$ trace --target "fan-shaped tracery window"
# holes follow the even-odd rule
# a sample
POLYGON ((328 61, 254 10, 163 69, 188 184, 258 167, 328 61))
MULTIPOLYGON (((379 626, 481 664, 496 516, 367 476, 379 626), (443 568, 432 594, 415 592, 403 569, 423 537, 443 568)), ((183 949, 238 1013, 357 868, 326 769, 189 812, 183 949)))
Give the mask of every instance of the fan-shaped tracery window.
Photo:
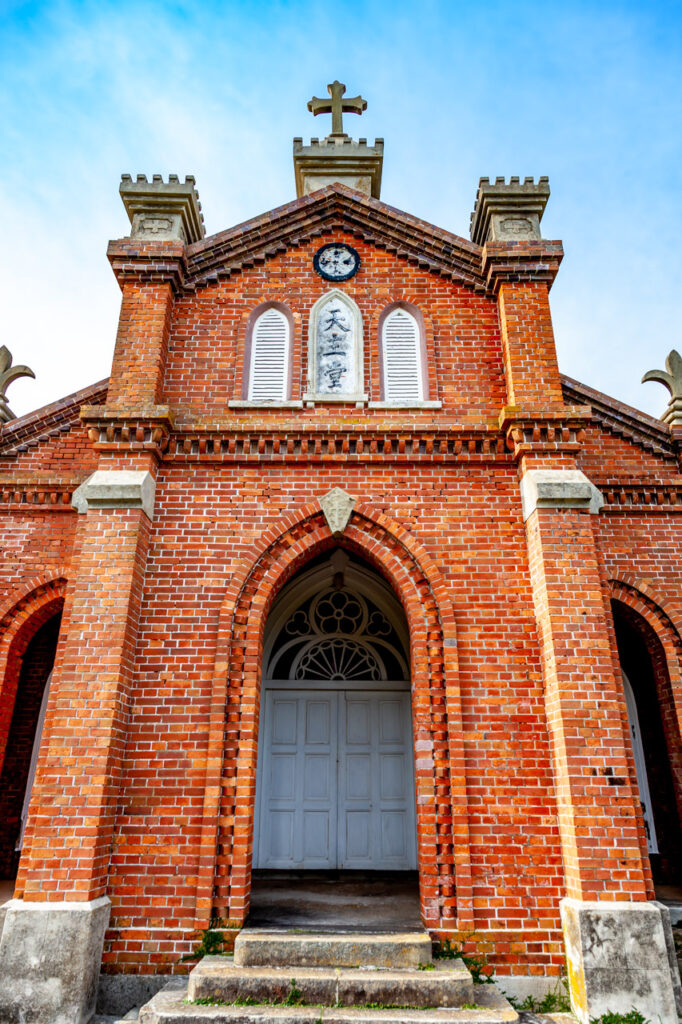
POLYGON ((396 630, 383 611, 369 599, 344 587, 325 587, 322 591, 309 598, 289 616, 274 643, 267 673, 270 679, 316 680, 398 680, 408 678, 408 667, 404 649, 396 630))

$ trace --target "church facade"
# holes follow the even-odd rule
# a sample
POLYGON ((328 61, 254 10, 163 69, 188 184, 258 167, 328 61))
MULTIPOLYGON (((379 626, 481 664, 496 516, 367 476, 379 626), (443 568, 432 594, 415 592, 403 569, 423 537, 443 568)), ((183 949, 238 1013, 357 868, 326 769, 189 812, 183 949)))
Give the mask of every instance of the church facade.
POLYGON ((500 980, 556 979, 566 962, 573 1006, 582 1021, 624 1002, 673 1020, 668 908, 659 899, 682 885, 682 598, 679 581, 682 428, 673 399, 665 420, 655 420, 559 373, 548 296, 562 259, 561 243, 542 238, 541 217, 550 192, 546 179, 481 179, 468 240, 386 205, 379 197, 383 143, 353 142, 339 126, 329 137, 293 145, 298 198, 244 224, 206 237, 194 180, 123 178, 120 191, 131 220, 131 236, 109 243, 108 256, 123 294, 111 378, 1 427, 0 667, 0 877, 12 880, 13 898, 1 910, 0 1004, 13 1022, 33 983, 26 965, 39 944, 47 1007, 73 999, 74 1021, 91 1013, 98 972, 174 974, 207 928, 233 938, 248 919, 253 879, 269 872, 347 872, 414 877, 422 924, 434 940, 462 939, 483 952, 500 980))

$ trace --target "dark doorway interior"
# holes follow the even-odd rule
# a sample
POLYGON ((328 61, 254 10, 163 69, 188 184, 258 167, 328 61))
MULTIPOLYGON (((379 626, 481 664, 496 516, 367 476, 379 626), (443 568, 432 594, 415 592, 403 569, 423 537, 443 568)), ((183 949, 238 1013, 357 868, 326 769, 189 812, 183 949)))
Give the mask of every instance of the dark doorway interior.
POLYGON ((404 931, 421 929, 418 877, 417 872, 304 871, 295 872, 254 870, 252 878, 251 910, 247 923, 248 927, 311 929, 317 931, 404 931))
POLYGON ((40 627, 28 645, 23 657, 5 755, 0 776, 0 885, 7 896, 8 881, 16 877, 20 853, 17 846, 21 830, 21 817, 35 739, 45 687, 54 663, 61 616, 57 615, 40 627))
POLYGON ((674 780, 671 764, 680 743, 679 730, 671 717, 666 730, 661 709, 672 704, 665 657, 659 641, 649 626, 632 610, 614 603, 614 617, 619 655, 622 668, 630 681, 636 704, 656 833, 658 853, 650 853, 652 872, 658 896, 675 889, 682 895, 682 834, 674 780))

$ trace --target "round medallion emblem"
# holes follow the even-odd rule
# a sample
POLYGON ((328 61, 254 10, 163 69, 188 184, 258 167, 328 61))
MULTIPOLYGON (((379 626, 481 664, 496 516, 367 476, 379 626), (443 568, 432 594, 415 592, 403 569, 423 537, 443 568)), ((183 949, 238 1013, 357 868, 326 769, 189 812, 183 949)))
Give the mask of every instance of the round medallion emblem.
POLYGON ((360 256, 355 249, 344 243, 328 243, 320 248, 316 253, 313 260, 314 269, 322 278, 332 281, 343 281, 353 277, 360 267, 360 256))

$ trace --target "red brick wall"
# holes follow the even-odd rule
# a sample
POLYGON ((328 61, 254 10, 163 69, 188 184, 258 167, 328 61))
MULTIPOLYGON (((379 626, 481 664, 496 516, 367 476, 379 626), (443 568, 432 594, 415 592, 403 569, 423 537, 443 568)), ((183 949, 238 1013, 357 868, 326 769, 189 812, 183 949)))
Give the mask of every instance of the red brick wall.
MULTIPOLYGON (((214 420, 227 414, 227 401, 242 398, 247 323, 254 308, 266 301, 278 301, 288 306, 294 316, 292 398, 299 398, 305 389, 307 371, 308 315, 315 301, 335 286, 312 273, 312 257, 325 239, 317 239, 233 277, 177 300, 173 314, 164 397, 182 421, 190 419, 214 420)), ((430 399, 439 399, 461 423, 485 423, 505 402, 499 322, 495 302, 468 289, 422 270, 340 231, 333 238, 350 242, 360 253, 363 272, 342 287, 360 307, 364 329, 365 388, 371 400, 381 400, 378 330, 380 316, 385 307, 398 300, 412 303, 425 315, 430 399)), ((315 418, 326 422, 337 416, 328 405, 315 410, 315 418)), ((406 419, 403 411, 392 418, 406 419)))
POLYGON ((123 813, 118 820, 110 881, 113 902, 111 953, 128 951, 128 929, 142 927, 150 906, 159 930, 189 927, 193 917, 210 701, 220 610, 232 576, 253 543, 270 525, 339 484, 363 502, 389 514, 433 552, 455 610, 467 773, 475 927, 506 931, 502 944, 518 943, 508 956, 516 962, 531 942, 559 942, 557 904, 563 890, 540 673, 525 552, 515 476, 511 468, 480 466, 447 471, 440 467, 413 468, 389 464, 354 468, 171 466, 161 472, 140 625, 136 679, 124 781, 123 813), (499 516, 490 515, 490 494, 494 493, 499 516))
MULTIPOLYGON (((44 801, 56 802, 67 826, 56 839, 38 830, 21 872, 27 898, 84 898, 107 890, 114 904, 105 953, 106 970, 169 971, 194 944, 193 930, 211 916, 244 912, 247 896, 253 759, 258 705, 259 623, 283 578, 265 575, 269 547, 289 545, 292 567, 329 541, 316 500, 334 485, 347 489, 374 517, 371 527, 354 518, 349 536, 389 579, 410 611, 419 726, 433 750, 435 770, 423 768, 422 890, 430 928, 441 933, 464 923, 479 932, 500 972, 558 973, 562 960, 558 907, 569 874, 573 893, 645 896, 646 881, 615 678, 615 645, 605 596, 610 578, 628 572, 656 588, 675 622, 680 598, 673 574, 679 540, 676 514, 562 513, 529 558, 516 466, 497 422, 510 396, 527 408, 561 403, 544 282, 503 288, 508 395, 497 303, 491 299, 339 231, 361 253, 362 273, 343 286, 360 306, 364 323, 366 389, 374 401, 381 399, 377 329, 382 310, 395 301, 411 302, 424 313, 430 396, 444 402, 442 411, 371 410, 320 405, 314 409, 233 411, 227 403, 242 396, 246 326, 252 310, 265 300, 285 303, 294 317, 293 398, 306 387, 308 310, 331 287, 310 269, 322 237, 178 298, 171 311, 169 285, 140 278, 126 284, 110 397, 120 418, 139 401, 171 404, 177 429, 161 456, 153 525, 140 513, 96 512, 80 519, 70 512, 24 513, 7 506, 7 587, 78 549, 58 660, 59 691, 50 710, 56 760, 45 766, 44 801), (546 709, 547 669, 537 627, 566 613, 582 645, 566 659, 563 693, 593 665, 614 690, 608 728, 600 723, 593 685, 589 727, 599 746, 600 767, 627 781, 621 792, 604 772, 580 793, 596 799, 603 813, 575 861, 563 862, 567 824, 558 814, 549 730, 559 728, 546 709), (424 577, 439 585, 410 582, 407 550, 424 577), (576 584, 585 557, 590 561, 587 599, 576 584), (77 767, 68 780, 60 774, 58 759, 70 756, 77 767), (541 591, 548 579, 554 588, 543 611, 541 591), (241 585, 257 602, 243 612, 241 585), (613 737, 618 765, 604 749, 613 737)), ((673 461, 590 427, 583 464, 591 476, 673 476, 673 461)), ((139 468, 141 458, 113 431, 100 437, 101 468, 139 468)), ((551 441, 542 452, 547 465, 573 465, 551 441)))

